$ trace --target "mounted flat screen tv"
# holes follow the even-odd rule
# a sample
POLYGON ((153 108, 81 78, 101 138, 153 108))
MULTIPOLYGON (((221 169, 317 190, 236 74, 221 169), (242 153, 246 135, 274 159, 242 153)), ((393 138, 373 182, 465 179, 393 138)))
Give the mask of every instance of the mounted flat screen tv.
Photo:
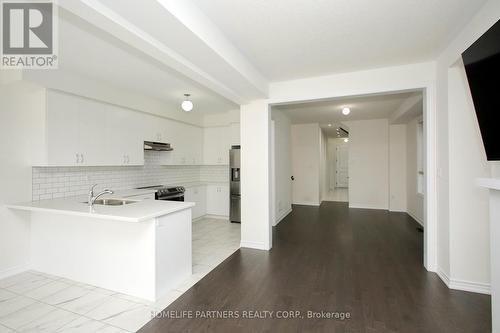
POLYGON ((492 27, 461 55, 462 56, 477 117, 483 142, 488 160, 500 160, 500 21, 499 21, 492 27))

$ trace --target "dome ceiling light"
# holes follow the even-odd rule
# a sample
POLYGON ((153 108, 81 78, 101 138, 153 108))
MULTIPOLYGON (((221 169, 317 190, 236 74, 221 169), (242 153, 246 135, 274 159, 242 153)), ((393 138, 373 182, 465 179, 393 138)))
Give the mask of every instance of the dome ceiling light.
POLYGON ((184 94, 185 98, 185 100, 181 103, 181 107, 185 112, 189 112, 192 111, 194 106, 192 101, 189 100, 190 94, 184 94))
POLYGON ((342 110, 342 113, 345 115, 349 115, 351 111, 350 108, 346 107, 345 106, 342 110))

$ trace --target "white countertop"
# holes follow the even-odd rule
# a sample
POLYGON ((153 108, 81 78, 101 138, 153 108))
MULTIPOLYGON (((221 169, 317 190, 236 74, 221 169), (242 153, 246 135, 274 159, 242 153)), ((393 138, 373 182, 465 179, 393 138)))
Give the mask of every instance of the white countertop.
MULTIPOLYGON (((170 214, 182 210, 194 207, 196 203, 188 202, 183 202, 155 200, 144 200, 121 206, 112 206, 94 205, 91 211, 85 202, 88 200, 86 196, 70 197, 10 204, 6 205, 8 208, 20 210, 46 212, 77 216, 96 217, 94 218, 133 222, 139 222, 151 219, 156 217, 170 214)), ((129 189, 127 190, 119 190, 111 195, 105 195, 100 198, 104 199, 107 198, 126 199, 130 197, 155 193, 156 189, 129 189)), ((187 188, 206 185, 228 185, 228 182, 217 182, 204 181, 200 182, 192 182, 179 185, 187 188)), ((165 186, 177 186, 174 184, 169 184, 165 186)))
POLYGON ((490 189, 499 190, 500 190, 500 178, 480 178, 476 180, 477 185, 483 187, 490 189))
MULTIPOLYGON (((122 206, 113 206, 95 205, 91 208, 85 203, 87 200, 86 196, 78 196, 65 198, 44 200, 20 203, 7 205, 8 208, 20 210, 52 213, 76 216, 91 217, 101 219, 130 222, 140 222, 152 219, 161 216, 166 215, 193 207, 195 204, 191 202, 163 201, 161 200, 146 200, 138 201, 122 206)), ((111 196, 102 196, 102 198, 120 198, 116 195, 111 196)), ((140 193, 130 195, 139 195, 140 193)))

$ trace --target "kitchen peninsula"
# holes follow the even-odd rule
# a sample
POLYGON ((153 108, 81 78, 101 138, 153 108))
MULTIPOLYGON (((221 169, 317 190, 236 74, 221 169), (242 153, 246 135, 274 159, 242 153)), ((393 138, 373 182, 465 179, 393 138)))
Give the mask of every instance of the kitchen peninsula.
POLYGON ((192 274, 191 208, 195 205, 189 202, 182 202, 147 200, 138 201, 113 197, 114 200, 123 200, 123 204, 114 206, 97 204, 90 208, 83 197, 44 200, 10 205, 8 207, 15 210, 28 211, 31 215, 31 253, 30 268, 37 271, 59 276, 152 301, 157 300, 192 274))

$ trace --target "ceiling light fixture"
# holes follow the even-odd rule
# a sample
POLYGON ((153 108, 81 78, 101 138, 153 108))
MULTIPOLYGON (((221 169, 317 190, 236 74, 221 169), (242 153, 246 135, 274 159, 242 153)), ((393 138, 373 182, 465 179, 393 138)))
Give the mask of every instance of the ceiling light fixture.
POLYGON ((350 108, 346 107, 345 106, 342 110, 342 113, 345 115, 349 115, 351 111, 350 108))
POLYGON ((332 124, 328 124, 328 127, 332 127, 332 124))
POLYGON ((184 94, 185 98, 185 99, 181 104, 182 109, 186 112, 188 112, 192 111, 194 105, 193 105, 192 101, 189 100, 190 94, 184 94))
POLYGON ((344 140, 345 143, 349 142, 349 140, 350 139, 346 138, 344 140))

